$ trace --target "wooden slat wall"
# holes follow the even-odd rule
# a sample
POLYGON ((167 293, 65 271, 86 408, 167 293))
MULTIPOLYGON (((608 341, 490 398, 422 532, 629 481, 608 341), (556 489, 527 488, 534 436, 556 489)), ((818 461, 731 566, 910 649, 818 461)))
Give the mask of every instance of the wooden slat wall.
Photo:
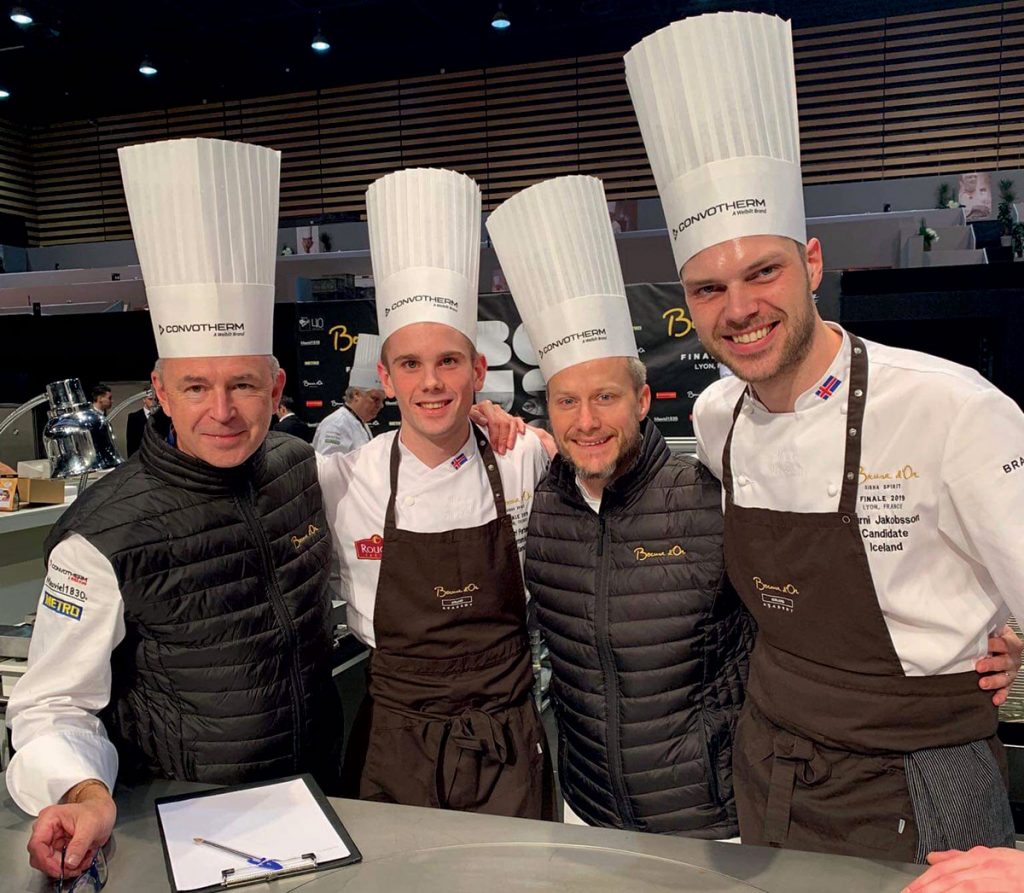
MULTIPOLYGON (((283 151, 281 214, 290 218, 345 212, 363 214, 365 189, 375 177, 404 166, 446 166, 468 173, 481 183, 486 209, 540 179, 578 171, 603 177, 610 199, 654 196, 656 192, 624 80, 621 53, 359 85, 52 125, 32 133, 29 169, 23 146, 0 127, 0 207, 16 207, 29 218, 32 243, 44 245, 131 237, 117 165, 116 147, 135 142, 179 136, 212 136, 267 144, 283 151)), ((805 183, 821 183, 1024 166, 1024 0, 1009 0, 955 10, 796 30, 795 44, 805 183)))
POLYGON ((34 187, 30 157, 30 143, 27 129, 12 122, 0 120, 0 212, 31 221, 35 215, 34 187))

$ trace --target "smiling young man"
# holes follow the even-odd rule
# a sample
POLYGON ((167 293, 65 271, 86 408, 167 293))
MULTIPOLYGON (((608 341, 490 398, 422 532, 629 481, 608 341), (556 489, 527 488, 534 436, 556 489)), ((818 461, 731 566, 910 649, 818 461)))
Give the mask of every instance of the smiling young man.
POLYGON ((797 109, 789 24, 771 16, 732 12, 682 20, 646 38, 626 55, 627 78, 667 217, 688 307, 705 348, 735 373, 702 392, 693 412, 700 457, 724 485, 726 564, 730 578, 758 624, 746 703, 737 728, 734 771, 742 841, 904 861, 923 861, 929 852, 1014 841, 995 706, 988 692, 1014 675, 979 681, 975 671, 990 668, 989 637, 1011 610, 1024 615, 1023 478, 1011 461, 1024 450, 1024 415, 1009 399, 972 370, 924 354, 868 343, 819 317, 812 297, 822 272, 821 245, 806 238, 800 177, 797 109), (727 52, 745 63, 725 71, 717 63, 727 52))
POLYGON ((496 455, 486 436, 470 423, 470 409, 486 375, 486 360, 475 349, 480 230, 480 192, 472 179, 450 171, 412 169, 388 175, 369 187, 367 205, 382 351, 378 371, 387 395, 399 403, 401 427, 348 454, 320 457, 320 473, 350 629, 372 649, 367 698, 347 746, 346 770, 352 793, 368 799, 532 818, 551 817, 552 776, 543 729, 532 696, 533 678, 521 560, 533 492, 548 467, 547 453, 539 437, 524 436, 505 455, 496 455))
POLYGON ((312 448, 291 437, 267 432, 286 379, 270 352, 280 153, 252 145, 198 139, 145 144, 120 150, 122 172, 160 357, 151 379, 162 409, 145 427, 138 453, 79 497, 54 527, 46 542, 47 572, 24 674, 6 710, 16 752, 7 771, 7 788, 20 807, 38 815, 29 844, 30 862, 50 875, 78 875, 109 836, 117 813, 111 795, 116 780, 154 777, 215 784, 242 783, 312 770, 326 783, 337 774, 337 745, 342 725, 332 682, 328 586, 330 548, 312 448), (220 215, 228 208, 236 225, 226 227, 220 215), (182 192, 199 200, 180 202, 182 192))
POLYGON ((543 351, 538 362, 546 381, 549 415, 559 452, 537 493, 527 540, 526 577, 551 656, 553 701, 560 734, 560 782, 567 820, 605 827, 712 838, 735 838, 737 830, 731 775, 732 732, 741 702, 752 629, 734 591, 723 587, 721 488, 694 458, 673 454, 647 415, 652 397, 636 345, 604 192, 598 179, 566 176, 535 185, 504 202, 488 219, 488 230, 532 343, 543 351))

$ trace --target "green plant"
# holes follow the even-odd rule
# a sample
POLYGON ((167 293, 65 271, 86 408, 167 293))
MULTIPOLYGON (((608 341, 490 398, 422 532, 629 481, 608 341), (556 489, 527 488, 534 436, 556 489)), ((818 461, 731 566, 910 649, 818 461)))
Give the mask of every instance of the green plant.
POLYGON ((1024 223, 1018 222, 1012 226, 1010 231, 1012 250, 1014 256, 1019 257, 1024 256, 1024 223))
POLYGON ((923 247, 925 251, 931 251, 932 243, 939 240, 937 232, 932 228, 928 227, 924 218, 921 218, 918 234, 923 238, 923 247))
POLYGON ((1011 231, 1013 227, 1013 223, 1011 207, 1014 203, 1016 198, 1013 188, 1013 180, 1000 180, 999 184, 1000 200, 997 215, 997 220, 1000 225, 1002 235, 1011 235, 1011 231))
POLYGON ((937 202, 936 207, 942 209, 958 206, 958 202, 953 198, 952 187, 948 182, 943 182, 939 184, 937 191, 937 202))

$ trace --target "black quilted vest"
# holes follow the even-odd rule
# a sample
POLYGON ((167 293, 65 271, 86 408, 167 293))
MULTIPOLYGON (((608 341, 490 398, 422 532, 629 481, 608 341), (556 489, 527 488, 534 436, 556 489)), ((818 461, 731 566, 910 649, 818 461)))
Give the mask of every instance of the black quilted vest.
POLYGON ((731 767, 732 737, 744 691, 754 623, 725 579, 720 485, 695 459, 674 455, 649 419, 643 426, 644 443, 636 465, 605 489, 599 516, 587 507, 579 492, 573 469, 558 456, 535 496, 527 542, 526 578, 550 652, 553 671, 552 692, 560 736, 560 780, 564 799, 579 816, 592 825, 709 838, 737 836, 731 767))
POLYGON ((229 785, 310 770, 330 785, 342 721, 331 678, 330 603, 327 588, 331 550, 313 449, 295 438, 273 432, 244 466, 219 470, 166 444, 167 418, 158 412, 146 427, 140 452, 84 493, 53 528, 46 543, 46 556, 67 533, 81 534, 111 562, 123 597, 126 635, 112 655, 112 698, 101 717, 120 755, 120 777, 150 776, 229 785))

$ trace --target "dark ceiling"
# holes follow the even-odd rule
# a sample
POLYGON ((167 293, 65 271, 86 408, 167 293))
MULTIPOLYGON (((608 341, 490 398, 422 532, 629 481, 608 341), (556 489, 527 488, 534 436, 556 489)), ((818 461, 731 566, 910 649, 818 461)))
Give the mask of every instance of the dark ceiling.
POLYGON ((505 0, 502 5, 513 25, 501 34, 489 26, 498 0, 167 0, 76 0, 69 2, 30 0, 17 4, 0 0, 0 86, 12 94, 0 107, 0 115, 25 123, 69 120, 227 99, 285 93, 336 85, 606 52, 621 52, 654 29, 683 16, 724 9, 752 9, 790 17, 798 27, 977 5, 981 0, 751 0, 745 3, 721 0, 505 0), (28 8, 36 23, 22 29, 7 18, 14 4, 28 8), (313 53, 309 44, 319 25, 333 46, 324 56, 313 53), (137 70, 144 56, 159 69, 157 76, 145 79, 137 70))

